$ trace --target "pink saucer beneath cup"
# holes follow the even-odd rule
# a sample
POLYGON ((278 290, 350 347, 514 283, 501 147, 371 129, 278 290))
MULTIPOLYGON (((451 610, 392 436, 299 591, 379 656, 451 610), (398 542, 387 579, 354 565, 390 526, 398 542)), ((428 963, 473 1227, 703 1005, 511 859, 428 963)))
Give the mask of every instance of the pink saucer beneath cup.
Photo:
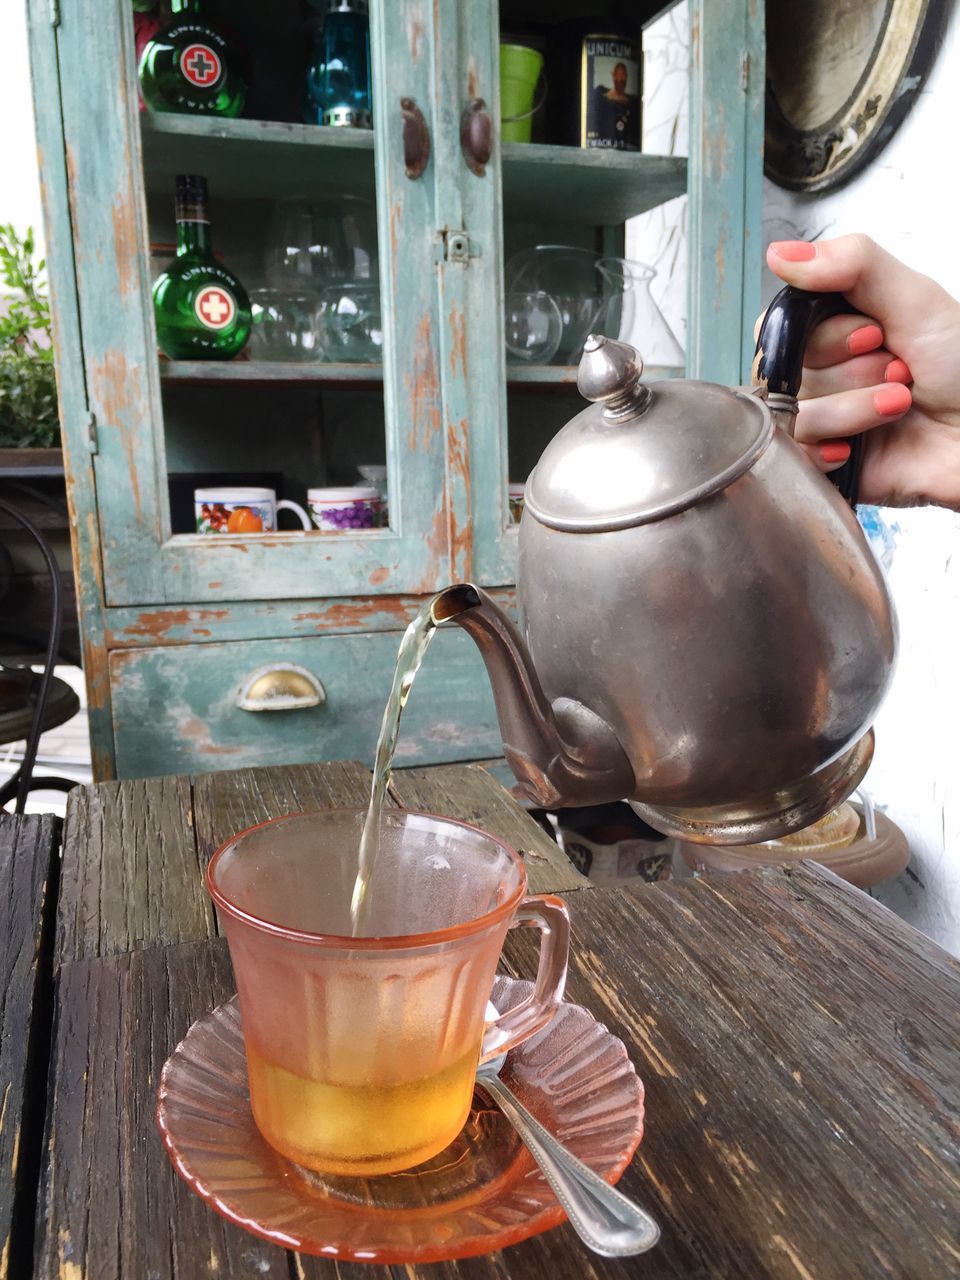
MULTIPOLYGON (((566 1216, 514 1129, 482 1092, 477 1091, 467 1125, 453 1144, 432 1160, 411 1170, 370 1179, 321 1177, 288 1162, 266 1143, 255 1126, 250 1108, 239 1006, 235 997, 196 1022, 164 1066, 158 1091, 157 1123, 173 1166, 199 1196, 224 1217, 280 1246, 319 1256, 385 1264, 438 1261, 489 1253, 562 1223, 566 1216)), ((643 1133, 643 1088, 623 1044, 579 1005, 563 1004, 550 1025, 510 1054, 502 1075, 537 1118, 589 1166, 613 1183, 628 1165, 643 1133)), ((530 992, 532 984, 498 975, 491 998, 499 1010, 514 1006, 530 992)))

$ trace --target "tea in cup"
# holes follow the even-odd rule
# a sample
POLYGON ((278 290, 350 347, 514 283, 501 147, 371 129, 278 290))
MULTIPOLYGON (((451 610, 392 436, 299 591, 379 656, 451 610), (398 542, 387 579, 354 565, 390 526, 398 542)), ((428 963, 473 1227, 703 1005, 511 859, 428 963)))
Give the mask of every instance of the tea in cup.
POLYGON ((304 530, 311 530, 310 517, 300 505, 288 500, 277 500, 273 489, 246 486, 236 487, 219 486, 194 490, 194 501, 197 533, 206 534, 248 534, 274 531, 276 527, 276 513, 281 510, 292 510, 298 517, 304 530))
POLYGON ((351 809, 292 815, 243 831, 220 848, 208 865, 206 883, 228 942, 239 994, 253 1117, 266 1142, 299 1166, 324 1174, 372 1176, 406 1169, 431 1158, 451 1143, 468 1118, 477 1067, 541 1030, 552 1018, 564 994, 570 926, 563 901, 552 895, 526 897, 526 872, 518 854, 493 836, 459 822, 409 811, 389 810, 382 814, 380 848, 363 936, 351 936, 351 903, 365 811, 351 809), (507 929, 532 924, 542 931, 539 967, 533 995, 494 1020, 486 1021, 486 1008, 507 929))

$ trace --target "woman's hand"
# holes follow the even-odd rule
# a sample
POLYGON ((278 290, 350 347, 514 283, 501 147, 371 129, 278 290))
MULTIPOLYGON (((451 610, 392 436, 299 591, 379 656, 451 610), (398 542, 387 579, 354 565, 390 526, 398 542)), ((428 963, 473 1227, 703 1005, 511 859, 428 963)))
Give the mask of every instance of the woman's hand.
POLYGON ((848 436, 865 433, 858 497, 864 502, 898 506, 929 502, 960 510, 960 304, 931 279, 905 266, 863 234, 816 242, 792 241, 771 243, 767 251, 767 266, 785 282, 806 290, 843 293, 862 315, 835 315, 814 329, 805 353, 796 436, 822 471, 832 471, 849 457, 848 436))

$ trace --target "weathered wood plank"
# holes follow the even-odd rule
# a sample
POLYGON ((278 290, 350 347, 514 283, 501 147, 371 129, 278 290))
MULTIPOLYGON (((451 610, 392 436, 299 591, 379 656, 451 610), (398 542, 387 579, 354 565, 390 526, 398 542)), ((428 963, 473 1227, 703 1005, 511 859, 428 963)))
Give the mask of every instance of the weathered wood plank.
MULTIPOLYGON (((567 895, 576 938, 568 991, 623 1038, 647 1088, 647 1133, 621 1185, 659 1216, 663 1240, 643 1261, 592 1258, 566 1225, 506 1251, 458 1263, 386 1269, 293 1258, 291 1274, 308 1280, 624 1280, 628 1277, 778 1278, 939 1280, 955 1272, 958 1195, 956 1031, 960 968, 935 947, 854 890, 812 867, 646 887, 630 893, 599 889, 567 895)), ((224 999, 232 990, 224 945, 216 941, 68 965, 60 978, 49 1147, 38 1220, 37 1275, 56 1275, 59 1264, 72 1262, 71 1280, 129 1274, 183 1280, 212 1275, 285 1275, 283 1255, 227 1226, 199 1202, 174 1175, 151 1124, 158 1069, 195 1018, 224 999)), ((536 946, 525 930, 508 938, 507 968, 529 974, 536 946)))
POLYGON ((213 852, 231 836, 247 827, 284 815, 324 808, 361 807, 369 801, 370 772, 357 760, 309 765, 250 769, 195 776, 194 781, 194 823, 201 865, 205 866, 213 852))
MULTIPOLYGON (((364 806, 369 799, 370 773, 356 760, 124 781, 74 789, 68 800, 55 952, 58 963, 216 937, 215 919, 202 884, 202 871, 215 849, 235 832, 277 816, 319 808, 364 806)), ((532 893, 586 886, 560 849, 482 768, 470 766, 451 766, 426 770, 401 770, 395 775, 394 802, 469 821, 490 831, 525 852, 532 893)))
POLYGON ((49 1029, 49 973, 50 903, 56 887, 49 883, 59 844, 60 822, 55 816, 16 816, 0 812, 0 899, 4 904, 4 927, 0 931, 0 1081, 0 1241, 0 1280, 23 1274, 24 1253, 29 1247, 38 1150, 35 1134, 42 1122, 47 1040, 49 1029))
POLYGON ((212 909, 203 893, 193 828, 190 781, 185 776, 76 787, 68 797, 55 951, 56 963, 128 951, 138 946, 167 945, 216 935, 212 909))
POLYGON ((47 1156, 42 1173, 38 1204, 35 1275, 73 1280, 117 1280, 138 1277, 230 1277, 289 1277, 286 1254, 221 1219, 193 1194, 171 1168, 154 1125, 155 1092, 162 1064, 191 1022, 232 993, 233 983, 225 945, 193 944, 64 965, 57 982, 51 1100, 46 1129, 47 1156))
MULTIPOLYGON (((928 940, 858 891, 811 864, 651 887, 620 894, 600 889, 570 898, 576 953, 567 996, 586 1005, 628 1044, 646 1086, 648 1129, 633 1167, 642 1175, 632 1184, 660 1217, 664 1235, 648 1274, 867 1280, 868 1276, 937 1280, 957 1272, 960 1211, 960 966, 928 940)), ((525 971, 534 963, 532 939, 517 937, 510 955, 526 952, 525 971)))
POLYGON ((588 887, 589 883, 576 869, 556 843, 508 794, 493 777, 480 766, 454 765, 424 769, 406 769, 395 772, 391 784, 392 794, 403 806, 451 817, 474 824, 497 836, 524 854, 530 893, 553 892, 588 887))

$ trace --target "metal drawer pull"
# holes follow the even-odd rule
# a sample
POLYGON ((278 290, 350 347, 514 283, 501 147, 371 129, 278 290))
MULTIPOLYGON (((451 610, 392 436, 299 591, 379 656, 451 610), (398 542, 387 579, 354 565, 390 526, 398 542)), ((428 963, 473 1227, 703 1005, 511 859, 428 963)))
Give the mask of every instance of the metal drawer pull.
POLYGON ((405 170, 407 177, 414 180, 419 178, 425 170, 430 154, 430 136, 428 127, 422 112, 413 99, 405 97, 400 100, 402 123, 402 138, 405 170))
POLYGON ((320 705, 325 701, 325 691, 319 679, 306 669, 298 665, 286 663, 275 663, 258 668, 245 679, 236 702, 239 708, 249 712, 283 711, 309 708, 320 705))
POLYGON ((484 99, 474 99, 466 107, 461 117, 460 132, 460 144, 465 161, 472 172, 478 176, 483 176, 492 151, 492 127, 490 117, 486 110, 486 105, 484 99))

